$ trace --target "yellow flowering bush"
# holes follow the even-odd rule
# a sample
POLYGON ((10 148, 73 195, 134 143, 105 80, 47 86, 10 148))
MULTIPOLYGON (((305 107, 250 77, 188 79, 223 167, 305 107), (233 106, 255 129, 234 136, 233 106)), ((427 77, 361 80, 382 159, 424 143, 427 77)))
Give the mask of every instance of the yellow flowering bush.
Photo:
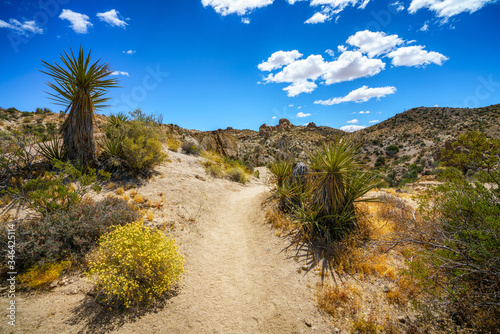
POLYGON ((99 246, 95 251, 88 256, 89 269, 86 274, 94 284, 102 301, 111 306, 124 306, 128 308, 133 305, 143 303, 149 304, 153 298, 157 297, 169 289, 172 284, 180 279, 180 275, 184 272, 183 266, 185 262, 184 257, 178 253, 178 247, 174 239, 166 236, 159 230, 154 231, 148 227, 144 227, 141 221, 122 226, 118 226, 113 230, 100 237, 98 242, 99 246))

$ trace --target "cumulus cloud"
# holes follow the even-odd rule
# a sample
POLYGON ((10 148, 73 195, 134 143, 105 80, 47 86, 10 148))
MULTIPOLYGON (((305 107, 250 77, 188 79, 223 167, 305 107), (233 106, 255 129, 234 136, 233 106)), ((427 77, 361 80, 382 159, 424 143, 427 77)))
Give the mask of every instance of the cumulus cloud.
POLYGON ((316 12, 314 15, 304 22, 304 23, 308 24, 312 24, 323 23, 327 21, 331 20, 331 16, 325 13, 320 12, 316 12))
POLYGON ((369 121, 369 123, 377 123, 381 121, 378 120, 373 120, 369 121))
MULTIPOLYGON (((378 99, 394 93, 396 92, 396 88, 391 86, 372 88, 367 87, 369 86, 363 86, 360 88, 352 91, 347 95, 343 97, 336 97, 326 100, 318 100, 313 103, 317 104, 328 105, 333 105, 348 102, 354 102, 358 103, 365 102, 373 98, 377 98, 378 99)), ((360 112, 360 114, 365 113, 370 113, 368 112, 360 112)))
POLYGON ((129 55, 136 53, 136 50, 129 50, 127 51, 121 51, 125 54, 131 54, 129 55))
POLYGON ((366 126, 360 125, 346 125, 341 127, 340 130, 347 132, 353 132, 366 128, 366 126))
POLYGON ((10 29, 16 32, 17 34, 26 36, 31 33, 32 34, 41 34, 45 31, 37 26, 35 21, 24 21, 22 24, 20 21, 11 18, 8 22, 1 20, 0 21, 0 28, 5 28, 10 29))
POLYGON ((355 47, 360 51, 367 54, 371 58, 381 55, 385 54, 393 50, 399 45, 403 44, 405 42, 397 35, 387 35, 383 32, 372 32, 368 30, 359 31, 354 34, 347 39, 347 43, 355 47))
POLYGON ((296 50, 286 52, 284 51, 279 51, 272 54, 268 59, 268 60, 258 65, 259 70, 264 71, 271 71, 280 68, 293 62, 299 58, 303 55, 296 50))
POLYGON ((302 93, 310 93, 315 90, 317 86, 314 82, 306 81, 301 81, 297 82, 294 82, 293 84, 286 87, 283 90, 287 92, 289 97, 293 97, 302 93))
POLYGON ((129 73, 128 72, 120 71, 114 71, 110 73, 112 74, 110 75, 123 75, 128 77, 129 75, 129 73))
POLYGON ((329 49, 325 50, 325 52, 326 53, 330 56, 333 57, 335 56, 335 52, 333 50, 329 49))
POLYGON ((306 113, 300 112, 298 113, 297 113, 296 117, 299 118, 303 118, 311 116, 311 114, 310 113, 306 113))
POLYGON ((370 111, 360 111, 359 114, 370 114, 370 111))
POLYGON ((385 63, 378 59, 371 59, 356 51, 346 51, 339 56, 336 60, 329 62, 324 60, 321 55, 311 55, 305 59, 297 59, 301 54, 294 50, 292 55, 287 58, 282 55, 290 55, 290 52, 286 52, 280 51, 281 57, 272 58, 276 53, 270 57, 267 62, 262 63, 258 66, 262 71, 274 69, 282 67, 284 63, 289 63, 282 70, 276 73, 271 73, 264 78, 265 82, 284 83, 292 84, 283 89, 288 92, 288 96, 295 96, 304 92, 309 93, 317 88, 316 80, 320 80, 323 84, 330 85, 336 83, 353 80, 358 78, 372 76, 378 73, 385 68, 385 63))
POLYGON ((446 19, 459 14, 465 12, 473 13, 487 5, 497 2, 497 0, 412 0, 410 5, 408 11, 413 14, 419 10, 423 8, 427 8, 435 13, 439 17, 446 19))
POLYGON ((68 9, 63 9, 61 14, 59 16, 60 19, 67 20, 70 22, 70 27, 77 33, 81 34, 85 34, 88 32, 88 28, 93 26, 89 19, 87 15, 75 12, 68 9))
POLYGON ((424 32, 428 30, 429 26, 428 27, 428 22, 425 22, 423 26, 418 30, 420 31, 424 31, 424 32))
POLYGON ((273 116, 272 119, 277 119, 277 116, 273 116))
POLYGON ((102 21, 107 23, 111 26, 113 26, 120 27, 125 29, 128 24, 124 21, 119 19, 118 16, 119 12, 114 9, 113 9, 103 13, 97 13, 97 17, 102 21))
POLYGON ((437 52, 423 50, 425 46, 417 45, 413 46, 402 47, 388 54, 387 56, 392 59, 392 64, 395 66, 424 66, 433 63, 438 65, 442 65, 449 58, 437 52))
POLYGON ((293 107, 295 105, 293 104, 289 104, 288 107, 293 107))
POLYGON ((355 124, 359 123, 359 120, 355 119, 353 119, 346 122, 349 124, 355 124))
POLYGON ((231 14, 235 14, 243 16, 249 13, 258 8, 265 7, 273 3, 273 0, 236 0, 201 0, 204 7, 210 6, 219 14, 225 16, 231 14))
POLYGON ((250 19, 246 17, 242 17, 244 18, 241 18, 241 22, 245 24, 250 24, 250 19))

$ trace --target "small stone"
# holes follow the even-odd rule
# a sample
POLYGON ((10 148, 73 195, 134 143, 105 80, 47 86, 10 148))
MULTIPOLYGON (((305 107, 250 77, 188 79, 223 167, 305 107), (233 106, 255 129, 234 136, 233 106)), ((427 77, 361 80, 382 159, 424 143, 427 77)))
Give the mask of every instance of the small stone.
POLYGON ((387 293, 391 291, 389 287, 390 286, 384 285, 382 289, 384 293, 387 293))
POLYGON ((50 287, 49 285, 50 289, 56 288, 59 284, 59 281, 58 280, 54 280, 50 285, 50 287))
POLYGON ((71 293, 73 295, 77 294, 79 292, 76 290, 72 290, 71 293))
POLYGON ((397 319, 400 323, 405 324, 406 322, 406 318, 403 316, 399 316, 397 319))
POLYGON ((310 268, 306 265, 305 265, 300 268, 305 271, 306 271, 310 268))
POLYGON ((65 286, 67 286, 69 283, 65 281, 63 284, 65 286))
POLYGON ((334 328, 333 332, 335 333, 339 333, 340 331, 340 329, 338 328, 334 328))
POLYGON ((312 324, 306 321, 305 320, 305 324, 309 327, 312 327, 312 324))
POLYGON ((72 278, 70 281, 69 279, 69 284, 71 284, 75 282, 72 278))

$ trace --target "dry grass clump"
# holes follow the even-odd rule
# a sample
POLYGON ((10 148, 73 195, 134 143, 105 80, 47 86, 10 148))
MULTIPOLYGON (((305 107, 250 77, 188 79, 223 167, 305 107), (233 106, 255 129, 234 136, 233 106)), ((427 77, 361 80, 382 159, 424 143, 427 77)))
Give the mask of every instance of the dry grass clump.
POLYGON ((318 288, 316 295, 319 307, 334 317, 344 315, 356 315, 361 305, 360 302, 360 292, 358 288, 348 284, 342 284, 334 286, 326 284, 323 286, 318 288))
POLYGON ((274 228, 283 231, 290 231, 292 230, 294 225, 293 224, 291 220, 287 217, 280 211, 275 209, 274 207, 270 207, 266 212, 265 217, 266 221, 271 224, 274 228))
POLYGON ((119 188, 115 189, 115 193, 118 195, 123 195, 124 193, 124 188, 122 187, 117 187, 119 188))

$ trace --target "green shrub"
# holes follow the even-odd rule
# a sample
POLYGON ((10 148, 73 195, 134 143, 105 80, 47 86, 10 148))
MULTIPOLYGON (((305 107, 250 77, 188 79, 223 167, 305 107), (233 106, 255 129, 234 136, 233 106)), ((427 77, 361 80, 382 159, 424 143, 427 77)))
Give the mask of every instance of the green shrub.
POLYGON ((393 156, 399 152, 399 147, 395 145, 391 145, 387 147, 386 148, 385 150, 387 155, 392 157, 393 156))
POLYGON ((227 171, 227 175, 230 180, 238 182, 244 184, 248 181, 248 177, 246 171, 245 173, 245 168, 238 166, 237 167, 233 167, 231 168, 227 171))
POLYGON ((160 296, 165 292, 169 290, 172 284, 180 279, 180 275, 184 272, 183 266, 185 262, 183 256, 178 253, 178 248, 173 238, 167 237, 159 230, 154 231, 142 225, 142 223, 136 222, 124 226, 120 226, 99 238, 99 248, 88 257, 89 268, 87 275, 94 284, 98 292, 98 298, 109 305, 117 307, 125 306, 127 308, 133 305, 148 304, 155 298, 160 296))
POLYGON ((181 142, 173 138, 169 138, 167 142, 168 149, 176 153, 181 146, 181 142))
POLYGON ((158 127, 156 123, 138 109, 131 113, 131 120, 124 114, 111 115, 109 120, 105 128, 106 137, 99 142, 102 152, 100 159, 104 164, 104 168, 113 172, 120 170, 130 170, 136 173, 142 173, 150 170, 165 160, 168 156, 163 150, 163 146, 159 139, 160 139, 158 127))
MULTIPOLYGON (((72 206, 66 211, 57 211, 45 216, 38 222, 19 222, 15 228, 18 235, 16 252, 18 267, 19 272, 36 264, 63 260, 71 258, 77 261, 82 261, 85 255, 95 244, 98 237, 107 231, 111 226, 129 223, 137 219, 139 215, 126 201, 113 197, 108 197, 98 202, 86 201, 80 204, 72 206)), ((5 230, 1 232, 1 245, 7 245, 5 230)))
POLYGON ((182 143, 182 149, 186 154, 198 156, 200 155, 202 151, 200 147, 194 143, 189 141, 185 141, 187 142, 182 143))
POLYGON ((125 137, 122 143, 123 155, 125 160, 130 168, 136 171, 146 170, 150 169, 164 161, 169 156, 163 152, 163 145, 157 138, 148 138, 144 136, 139 136, 137 137, 125 137))
POLYGON ((487 138, 484 134, 474 132, 459 137, 453 148, 460 146, 467 151, 445 151, 447 164, 456 166, 461 169, 450 168, 442 170, 440 177, 443 184, 428 191, 427 195, 422 198, 420 212, 423 218, 422 224, 413 231, 415 244, 421 245, 418 258, 410 264, 409 273, 421 284, 426 286, 432 300, 431 305, 438 301, 443 302, 455 320, 472 326, 479 332, 489 332, 497 328, 500 311, 500 297, 498 293, 500 285, 500 172, 498 166, 498 157, 500 153, 500 140, 487 138), (472 168, 478 170, 480 182, 469 182, 461 171, 465 172, 472 168), (489 182, 494 185, 486 186, 483 182, 489 182))

